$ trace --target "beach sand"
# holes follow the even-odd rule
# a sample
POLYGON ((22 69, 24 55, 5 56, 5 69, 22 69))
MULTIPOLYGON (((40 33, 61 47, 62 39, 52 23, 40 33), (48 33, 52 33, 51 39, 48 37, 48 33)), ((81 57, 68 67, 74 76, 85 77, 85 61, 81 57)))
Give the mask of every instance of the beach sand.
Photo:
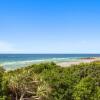
POLYGON ((81 63, 88 63, 96 61, 100 61, 100 57, 95 57, 97 58, 84 58, 77 60, 79 61, 73 61, 67 62, 63 61, 65 62, 61 62, 55 63, 58 65, 62 67, 70 67, 72 65, 77 65, 81 63))

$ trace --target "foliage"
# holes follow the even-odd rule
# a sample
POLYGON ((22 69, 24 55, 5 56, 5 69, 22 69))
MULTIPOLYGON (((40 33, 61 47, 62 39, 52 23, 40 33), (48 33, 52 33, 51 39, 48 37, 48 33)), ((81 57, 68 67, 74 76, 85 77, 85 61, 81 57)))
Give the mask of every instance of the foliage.
POLYGON ((0 94, 3 99, 3 96, 7 97, 7 100, 11 98, 11 100, 23 100, 23 98, 29 98, 29 100, 70 100, 100 100, 100 63, 99 61, 97 62, 89 63, 87 64, 73 65, 69 67, 65 67, 63 68, 59 66, 52 62, 50 63, 46 63, 36 64, 26 67, 12 71, 5 71, 1 66, 0 71, 0 94))
POLYGON ((0 70, 0 96, 4 95, 3 94, 2 85, 2 78, 5 71, 3 67, 1 65, 0 70))

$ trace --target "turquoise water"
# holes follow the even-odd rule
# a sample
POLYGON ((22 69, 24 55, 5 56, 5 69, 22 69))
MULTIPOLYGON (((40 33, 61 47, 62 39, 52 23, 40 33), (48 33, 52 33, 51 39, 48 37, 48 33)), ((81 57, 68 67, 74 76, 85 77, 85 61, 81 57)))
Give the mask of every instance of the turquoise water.
POLYGON ((14 69, 18 68, 32 64, 42 62, 52 62, 50 61, 57 62, 69 61, 67 62, 72 61, 76 61, 80 59, 80 58, 95 57, 100 57, 100 54, 0 54, 0 64, 5 68, 9 70, 10 69, 14 69))

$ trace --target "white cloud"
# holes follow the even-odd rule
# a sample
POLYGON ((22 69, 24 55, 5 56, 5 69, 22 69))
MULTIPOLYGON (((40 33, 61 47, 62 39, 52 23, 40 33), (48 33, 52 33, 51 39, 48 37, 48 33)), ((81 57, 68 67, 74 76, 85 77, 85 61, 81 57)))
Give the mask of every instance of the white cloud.
POLYGON ((13 44, 10 43, 5 41, 0 41, 0 53, 13 53, 18 51, 14 48, 13 44))

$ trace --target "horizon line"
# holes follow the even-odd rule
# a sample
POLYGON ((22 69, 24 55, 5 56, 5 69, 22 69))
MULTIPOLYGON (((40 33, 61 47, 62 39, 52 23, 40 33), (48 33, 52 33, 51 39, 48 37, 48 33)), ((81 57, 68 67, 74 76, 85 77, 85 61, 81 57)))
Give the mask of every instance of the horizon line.
POLYGON ((0 53, 1 54, 100 54, 100 53, 0 53))

